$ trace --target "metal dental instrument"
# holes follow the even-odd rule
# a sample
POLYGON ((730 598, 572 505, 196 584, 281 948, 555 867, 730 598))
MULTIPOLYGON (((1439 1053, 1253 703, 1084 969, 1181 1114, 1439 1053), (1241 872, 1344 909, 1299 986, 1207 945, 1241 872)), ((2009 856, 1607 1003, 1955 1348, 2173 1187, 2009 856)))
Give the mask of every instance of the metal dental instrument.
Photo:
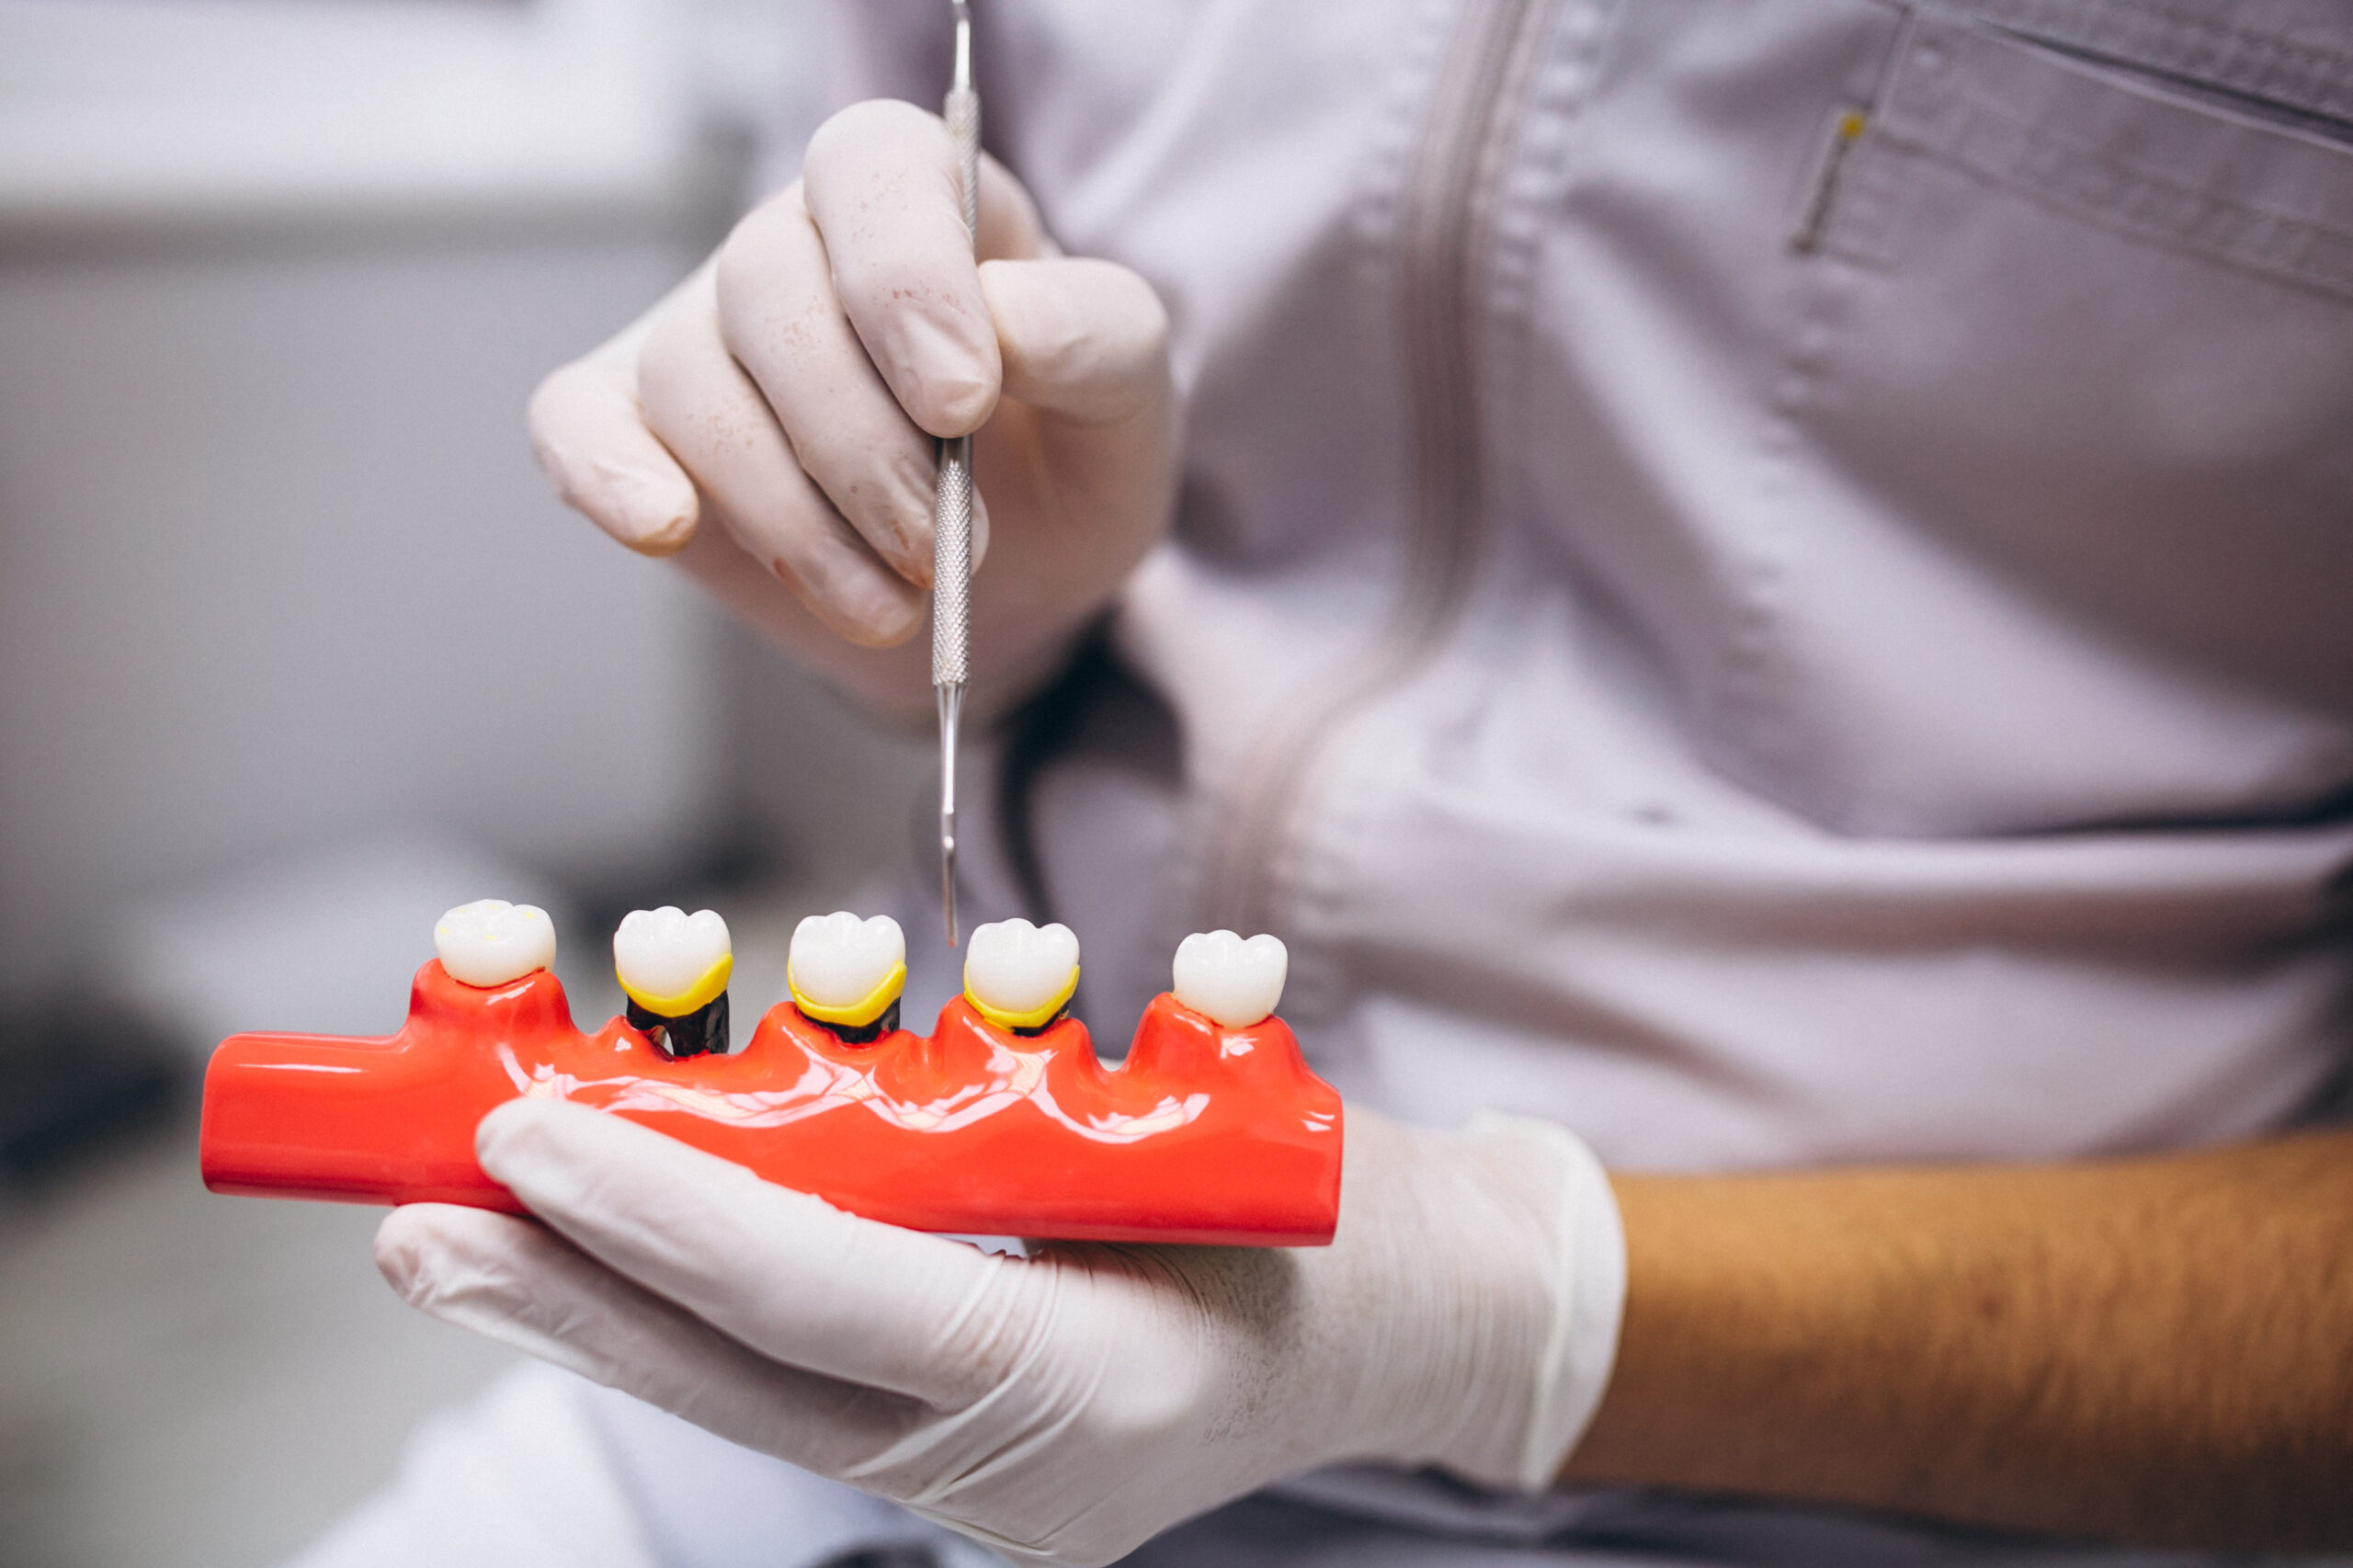
MULTIPOLYGON (((938 442, 935 515, 935 562, 932 667, 939 723, 941 757, 940 834, 943 910, 948 944, 958 945, 955 782, 961 711, 969 673, 969 610, 973 493, 971 468, 972 437, 965 436, 938 442)), ((977 242, 980 105, 971 75, 971 18, 968 0, 952 0, 955 27, 954 67, 942 114, 958 158, 962 214, 967 233, 977 242)))

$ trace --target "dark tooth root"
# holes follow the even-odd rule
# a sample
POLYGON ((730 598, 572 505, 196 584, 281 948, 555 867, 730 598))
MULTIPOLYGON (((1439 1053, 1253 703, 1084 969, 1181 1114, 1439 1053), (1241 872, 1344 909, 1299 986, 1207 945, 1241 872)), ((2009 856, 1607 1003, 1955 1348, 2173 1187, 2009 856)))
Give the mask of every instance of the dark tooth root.
POLYGON ((645 1035, 665 1056, 676 1059, 703 1054, 726 1054, 730 1041, 728 994, 724 991, 710 1003, 685 1017, 670 1017, 656 1014, 629 999, 625 1015, 628 1022, 645 1035))
POLYGON ((1070 1009, 1067 1003, 1042 1024, 1033 1027, 1015 1027, 1009 1031, 1018 1037, 1032 1038, 1042 1034, 1068 1017, 1070 1009))
POLYGON ((844 1044, 862 1045, 873 1042, 882 1035, 898 1029, 900 1017, 900 1001, 895 998, 877 1018, 865 1025, 822 1024, 844 1044))

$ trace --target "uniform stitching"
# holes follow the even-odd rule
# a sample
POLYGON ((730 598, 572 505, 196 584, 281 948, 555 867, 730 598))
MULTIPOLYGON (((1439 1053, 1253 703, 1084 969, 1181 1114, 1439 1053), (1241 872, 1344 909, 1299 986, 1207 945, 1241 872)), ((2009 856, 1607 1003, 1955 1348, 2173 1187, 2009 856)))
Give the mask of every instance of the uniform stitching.
POLYGON ((2183 183, 2119 158, 2095 144, 2044 126, 2021 124, 2015 114, 1963 88, 1949 125, 1932 136, 1896 111, 1884 119, 1880 131, 1888 149, 1937 161, 2128 235, 2335 294, 2353 293, 2353 232, 2183 183), (2106 192, 2067 187, 2067 176, 2088 167, 2103 171, 2112 178, 2106 192), (2177 216, 2167 221, 2154 213, 2157 197, 2170 198, 2177 216), (2241 218, 2220 236, 2211 218, 2241 218), (2261 238, 2266 230, 2278 238, 2266 245, 2261 238), (2250 248, 2250 234, 2262 248, 2250 248))
POLYGON ((1526 0, 1500 12, 1470 0, 1456 35, 1433 85, 1428 128, 1412 153, 1406 188, 1396 204, 1401 329, 1414 415, 1413 511, 1404 584, 1384 631, 1361 654, 1358 672, 1245 765, 1250 769, 1211 846, 1211 918, 1238 929, 1279 929, 1279 905, 1297 876, 1302 846, 1290 830, 1312 776, 1348 718, 1419 671, 1459 615, 1476 563, 1488 488, 1487 449, 1481 431, 1480 336, 1489 323, 1484 287, 1495 237, 1487 231, 1512 161, 1522 109, 1506 89, 1526 87, 1525 52, 1540 49, 1557 16, 1558 0, 1526 0))
POLYGON ((2000 18, 2076 42, 2142 51, 2150 63, 2203 72, 2214 81, 2295 95, 2280 101, 2325 110, 2353 110, 2353 55, 2217 23, 2211 18, 2161 6, 2119 6, 2112 0, 2090 0, 2089 4, 2051 4, 2046 0, 1983 0, 1982 4, 1956 7, 1963 15, 2000 18))

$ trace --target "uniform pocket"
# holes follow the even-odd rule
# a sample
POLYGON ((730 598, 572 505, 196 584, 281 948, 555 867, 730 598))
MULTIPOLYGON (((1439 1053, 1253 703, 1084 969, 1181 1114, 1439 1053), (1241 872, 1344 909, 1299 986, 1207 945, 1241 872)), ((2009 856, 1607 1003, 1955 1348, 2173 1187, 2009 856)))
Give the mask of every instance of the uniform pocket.
MULTIPOLYGON (((1904 164, 1922 159, 2124 236, 2346 299, 2353 299, 2353 119, 2337 118, 2353 69, 2323 51, 2290 81, 2258 78, 2277 97, 2241 85, 2245 69, 2198 75, 2199 51, 2179 41, 2165 49, 2148 42, 2177 38, 2151 17, 2135 57, 2105 52, 2097 29, 2067 26, 2031 33, 1982 19, 1922 13, 1906 27, 1884 89, 1853 153, 1830 172, 1839 187, 1822 222, 1821 247, 1879 265, 1903 261, 1904 164)), ((2065 14, 2131 9, 2073 6, 2065 14)), ((1995 13, 2032 10, 2010 4, 1995 13)))
MULTIPOLYGON (((1774 789, 1820 819, 1863 831, 1958 833, 2264 815, 2315 809, 2353 777, 2353 146, 2328 135, 2353 70, 2308 40, 2290 86, 2208 48, 2171 0, 1985 5, 1911 12, 1898 30, 1870 103, 1800 218, 1783 411, 1786 458, 1772 471, 1774 574, 1750 671, 1762 742, 1779 747, 1774 789), (2137 19, 2130 38, 2086 26, 2024 36, 2003 20, 2031 12, 2042 20, 2137 19)), ((2353 39, 2353 6, 2334 27, 2353 39)))

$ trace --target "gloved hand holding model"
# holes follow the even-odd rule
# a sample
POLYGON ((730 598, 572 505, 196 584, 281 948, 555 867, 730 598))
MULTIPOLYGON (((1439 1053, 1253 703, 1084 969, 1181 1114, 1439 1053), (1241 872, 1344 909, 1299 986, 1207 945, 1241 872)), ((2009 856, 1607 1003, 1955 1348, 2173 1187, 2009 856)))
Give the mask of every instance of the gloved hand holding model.
POLYGON ((1108 1562, 1168 1526, 1271 1481, 1342 1460, 1434 1466, 1496 1488, 1547 1486, 1597 1404, 1612 1358, 1623 1284, 1623 1248, 1608 1179, 1582 1143, 1549 1124, 1497 1117, 1454 1136, 1411 1130, 1363 1112, 1350 1113, 1339 1233, 1330 1248, 1298 1250, 1053 1245, 1017 1258, 855 1218, 620 1119, 563 1103, 516 1101, 483 1120, 481 1161, 551 1227, 474 1210, 425 1204, 396 1210, 379 1233, 379 1264, 411 1303, 634 1393, 734 1440, 886 1496, 1015 1555, 1075 1562, 1108 1562))
POLYGON ((915 641, 933 566, 933 438, 976 432, 975 566, 972 629, 981 706, 1039 676, 1166 528, 1174 496, 1178 416, 1167 363, 1165 314, 1152 289, 1125 267, 1059 256, 1021 185, 984 159, 976 263, 962 224, 954 152, 939 119, 904 103, 866 102, 837 114, 811 142, 802 178, 745 217, 712 260, 637 323, 541 386, 530 412, 536 451, 564 498, 631 549, 679 561, 745 621, 870 702, 909 713, 929 710, 927 650, 915 641))
MULTIPOLYGON (((1502 1550, 1517 1561, 2018 1562, 2050 1553, 1987 1528, 2163 1545, 2341 1551, 2352 1538, 2353 1299, 2342 1289, 2353 1153, 2345 1006, 2353 767, 2344 440, 2353 400, 2353 274, 2326 243, 2353 223, 2344 6, 2169 6, 1444 5, 1091 7, 1005 3, 991 19, 991 147, 972 234, 948 130, 910 103, 863 102, 824 124, 795 184, 746 216, 709 267, 537 394, 532 435, 563 495, 631 549, 675 558, 746 623, 872 710, 926 718, 935 438, 974 433, 972 733, 1031 690, 973 826, 974 907, 1026 905, 1103 937, 1097 1027, 1134 1016, 1168 926, 1274 932, 1320 980, 1292 1022, 1349 1107, 1336 1241, 1297 1252, 1059 1244, 1014 1259, 880 1226, 576 1106, 514 1104, 482 1123, 481 1163, 543 1220, 417 1207, 385 1222, 380 1258, 411 1301, 1017 1552, 1100 1562, 1189 1517, 1154 1556, 1168 1568, 1271 1559, 1296 1525, 1303 1560, 1459 1564, 1521 1503, 1392 1472, 1202 1512, 1272 1480, 1356 1459, 1575 1494, 1502 1550)), ((841 4, 841 91, 938 99, 943 6, 841 4)), ((847 1561, 815 1539, 745 1542, 719 1561, 847 1561)))

